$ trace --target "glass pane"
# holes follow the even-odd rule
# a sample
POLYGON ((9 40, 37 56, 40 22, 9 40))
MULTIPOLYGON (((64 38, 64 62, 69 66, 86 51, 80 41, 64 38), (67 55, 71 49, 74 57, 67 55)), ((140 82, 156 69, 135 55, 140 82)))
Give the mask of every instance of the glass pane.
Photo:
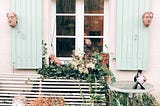
POLYGON ((84 0, 85 6, 84 4, 85 12, 86 13, 97 13, 99 14, 102 13, 100 14, 104 13, 104 0, 84 0))
POLYGON ((84 19, 84 26, 85 36, 103 36, 103 17, 101 16, 85 16, 84 19))
POLYGON ((58 58, 59 57, 71 57, 72 51, 75 50, 75 39, 73 38, 57 38, 56 46, 57 50, 56 53, 58 58))
POLYGON ((93 55, 91 54, 95 51, 98 52, 102 52, 103 48, 103 39, 101 38, 84 38, 84 52, 88 55, 93 55))
POLYGON ((57 16, 56 21, 56 35, 61 36, 75 36, 75 17, 73 16, 57 16))
POLYGON ((56 0, 56 13, 75 13, 75 0, 56 0))

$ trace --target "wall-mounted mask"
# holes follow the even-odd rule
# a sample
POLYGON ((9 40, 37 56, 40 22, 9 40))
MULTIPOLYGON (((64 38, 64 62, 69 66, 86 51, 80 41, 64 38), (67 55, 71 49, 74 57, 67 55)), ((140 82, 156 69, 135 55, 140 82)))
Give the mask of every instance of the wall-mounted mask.
POLYGON ((153 13, 150 11, 143 13, 142 18, 144 26, 148 27, 151 23, 153 18, 153 13))
POLYGON ((7 13, 8 23, 11 27, 15 27, 17 24, 17 15, 13 12, 9 12, 11 13, 7 13))

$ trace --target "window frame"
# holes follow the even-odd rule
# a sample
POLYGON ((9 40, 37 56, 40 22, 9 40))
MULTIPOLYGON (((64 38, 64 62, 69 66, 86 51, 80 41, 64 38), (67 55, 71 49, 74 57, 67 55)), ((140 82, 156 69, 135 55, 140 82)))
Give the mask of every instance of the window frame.
MULTIPOLYGON (((97 37, 99 38, 103 38, 103 52, 108 52, 108 49, 104 46, 107 45, 108 47, 109 30, 108 25, 109 27, 109 2, 108 0, 104 0, 104 13, 102 14, 96 14, 84 13, 84 0, 76 0, 76 9, 75 14, 59 14, 61 13, 56 14, 56 0, 52 0, 51 3, 51 26, 50 24, 51 28, 51 33, 50 42, 52 46, 51 49, 50 53, 51 52, 56 55, 56 36, 57 38, 56 33, 56 16, 75 16, 75 36, 59 36, 62 37, 68 38, 67 37, 71 38, 75 38, 75 50, 78 51, 84 51, 84 43, 81 42, 83 42, 85 37, 83 36, 84 34, 84 17, 87 16, 102 16, 104 17, 103 36, 97 37), (82 36, 84 37, 81 37, 82 36)), ((58 57, 59 59, 63 61, 66 61, 72 58, 70 57, 58 57)), ((90 37, 94 38, 93 36, 90 37)), ((96 36, 95 38, 97 38, 96 36)))

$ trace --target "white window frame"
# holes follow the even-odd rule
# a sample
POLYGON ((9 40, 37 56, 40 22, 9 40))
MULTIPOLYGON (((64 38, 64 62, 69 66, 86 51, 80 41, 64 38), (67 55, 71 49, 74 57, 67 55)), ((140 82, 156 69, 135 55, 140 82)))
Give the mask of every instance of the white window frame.
MULTIPOLYGON (((52 39, 51 42, 53 46, 51 47, 52 49, 51 53, 52 51, 56 56, 56 16, 58 15, 63 16, 61 15, 71 16, 75 16, 76 21, 75 24, 76 24, 75 26, 76 30, 75 28, 75 33, 76 35, 74 36, 75 38, 75 50, 78 51, 83 51, 84 49, 84 43, 81 43, 84 41, 84 37, 82 37, 84 34, 84 16, 104 16, 104 21, 103 34, 102 39, 103 37, 103 52, 107 52, 107 47, 106 49, 105 45, 108 45, 109 32, 108 29, 109 31, 108 25, 109 27, 109 9, 108 4, 109 6, 109 2, 108 0, 104 0, 104 14, 84 14, 84 0, 76 0, 76 13, 74 14, 56 14, 56 0, 52 0, 51 3, 51 26, 50 24, 51 28, 51 36, 50 38, 52 39)), ((59 57, 59 59, 64 61, 67 60, 72 59, 68 57, 59 57)), ((72 37, 73 39, 73 35, 72 37)), ((99 36, 98 38, 100 38, 99 36)), ((93 39, 93 36, 92 37, 93 39)))

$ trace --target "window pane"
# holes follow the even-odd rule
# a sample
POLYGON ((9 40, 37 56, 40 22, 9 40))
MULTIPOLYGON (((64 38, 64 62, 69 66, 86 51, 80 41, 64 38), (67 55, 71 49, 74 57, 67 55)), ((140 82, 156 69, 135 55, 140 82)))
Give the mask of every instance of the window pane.
POLYGON ((84 1, 85 5, 84 4, 85 11, 83 12, 88 13, 99 13, 99 14, 104 12, 104 0, 84 0, 85 2, 84 1))
POLYGON ((85 30, 84 28, 85 34, 85 36, 103 36, 103 17, 101 16, 85 16, 84 19, 84 26, 85 30))
POLYGON ((56 0, 56 13, 75 13, 75 0, 56 0))
POLYGON ((103 48, 103 38, 84 38, 84 51, 87 55, 91 55, 94 51, 98 52, 102 52, 103 48))
POLYGON ((88 53, 86 54, 90 53, 89 54, 91 53, 90 50, 93 52, 95 51, 100 52, 103 50, 103 37, 102 39, 103 33, 103 16, 85 16, 84 19, 84 52, 88 53))
POLYGON ((56 35, 61 36, 75 36, 75 17, 73 16, 57 16, 56 23, 56 27, 57 25, 56 30, 56 35))
POLYGON ((56 47, 57 49, 56 53, 58 57, 71 57, 72 51, 75 50, 75 39, 73 38, 57 38, 56 46, 58 47, 56 47))

